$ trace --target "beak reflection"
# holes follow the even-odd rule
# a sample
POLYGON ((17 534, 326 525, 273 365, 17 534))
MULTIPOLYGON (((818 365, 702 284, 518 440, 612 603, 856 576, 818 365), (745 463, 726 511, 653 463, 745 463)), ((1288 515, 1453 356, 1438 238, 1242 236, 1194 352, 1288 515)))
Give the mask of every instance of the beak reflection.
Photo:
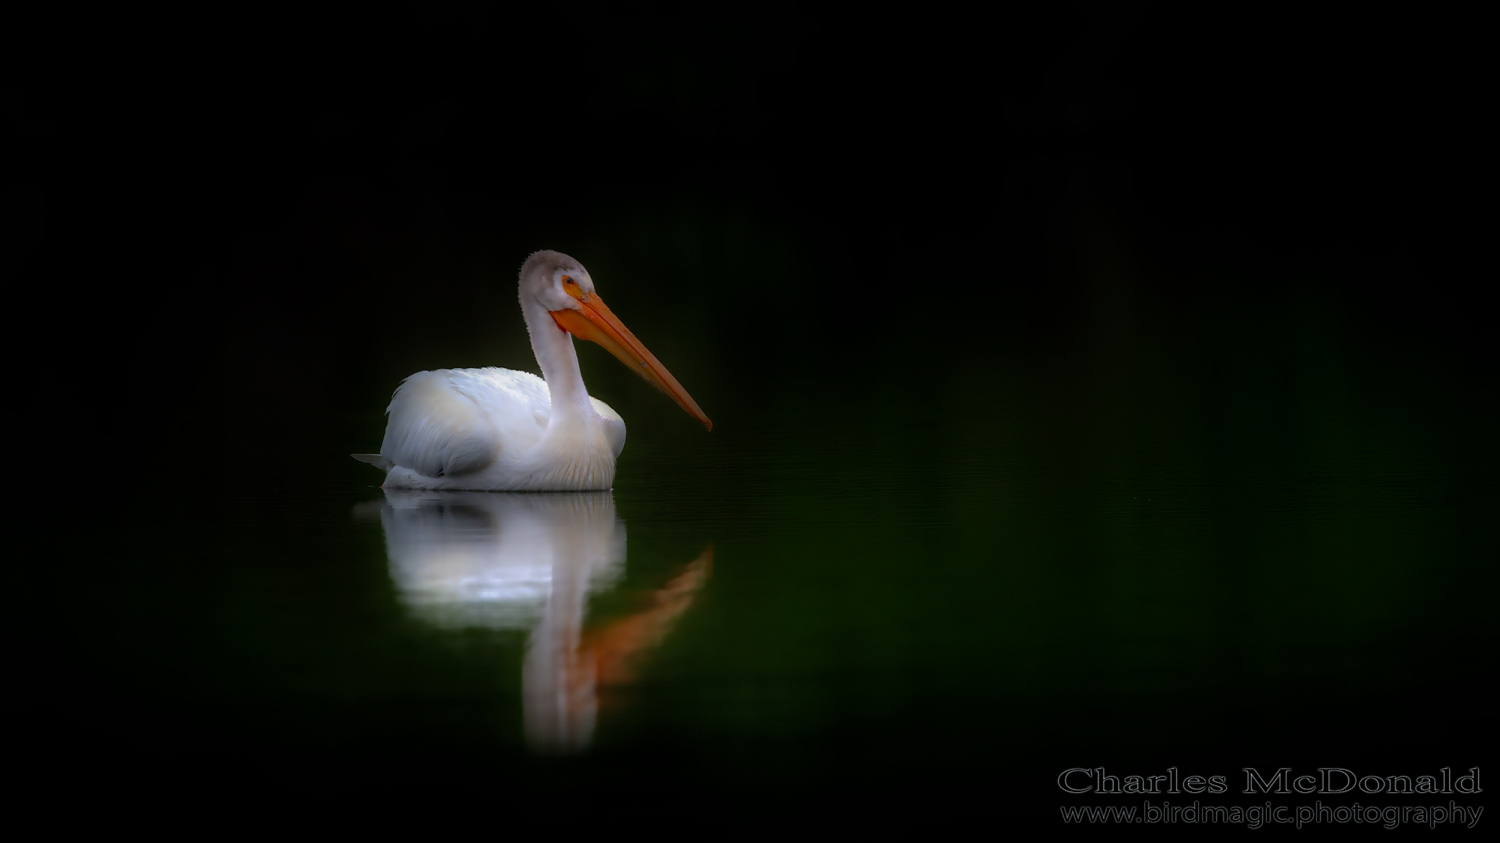
POLYGON ((601 701, 607 706, 614 690, 629 684, 651 651, 666 637, 677 619, 691 606, 710 573, 712 549, 688 563, 632 613, 586 629, 588 597, 612 587, 623 573, 627 537, 610 492, 537 494, 385 490, 385 501, 363 506, 378 510, 386 538, 391 575, 405 604, 415 617, 444 629, 483 628, 529 632, 522 672, 523 715, 526 740, 535 750, 549 754, 581 751, 591 742, 601 701))

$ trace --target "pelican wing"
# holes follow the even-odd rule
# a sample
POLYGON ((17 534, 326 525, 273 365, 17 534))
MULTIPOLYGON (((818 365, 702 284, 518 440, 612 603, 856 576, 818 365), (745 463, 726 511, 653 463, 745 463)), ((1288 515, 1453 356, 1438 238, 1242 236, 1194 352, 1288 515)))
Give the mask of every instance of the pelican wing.
POLYGON ((492 463, 503 449, 519 451, 538 442, 550 416, 550 398, 544 382, 533 374, 497 368, 422 371, 405 379, 396 391, 387 410, 389 418, 380 454, 395 466, 405 467, 429 477, 456 476, 477 472, 492 463))
POLYGON ((590 396, 590 401, 603 423, 606 437, 611 446, 614 457, 618 459, 625 443, 626 430, 623 418, 607 404, 597 398, 590 396))

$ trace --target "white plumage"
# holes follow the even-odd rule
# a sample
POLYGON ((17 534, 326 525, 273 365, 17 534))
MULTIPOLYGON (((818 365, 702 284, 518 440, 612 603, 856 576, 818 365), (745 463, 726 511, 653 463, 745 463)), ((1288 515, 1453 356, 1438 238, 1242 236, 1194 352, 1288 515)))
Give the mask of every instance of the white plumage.
POLYGON ((625 426, 622 418, 602 400, 588 398, 600 424, 582 424, 572 440, 575 447, 566 455, 539 448, 551 422, 552 406, 546 382, 532 373, 493 368, 425 371, 406 378, 397 390, 387 411, 389 419, 380 453, 389 461, 388 488, 509 490, 610 489, 614 463, 625 446, 625 426))
POLYGON ((660 388, 711 429, 711 423, 676 380, 599 300, 587 271, 567 255, 546 251, 533 254, 520 271, 519 297, 532 346, 546 379, 525 372, 496 368, 422 371, 403 380, 387 409, 388 423, 380 453, 353 456, 387 471, 385 488, 448 490, 525 491, 605 490, 612 487, 615 461, 625 446, 625 422, 605 403, 586 395, 570 333, 599 343, 660 388))

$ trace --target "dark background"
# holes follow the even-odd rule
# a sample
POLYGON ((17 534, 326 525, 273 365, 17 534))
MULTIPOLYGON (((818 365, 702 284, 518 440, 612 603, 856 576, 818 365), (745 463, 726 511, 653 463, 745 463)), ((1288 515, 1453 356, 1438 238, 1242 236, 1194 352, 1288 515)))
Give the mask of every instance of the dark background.
MULTIPOLYGON (((1091 257, 1105 252, 1134 266, 1129 296, 1189 322, 1210 311, 1272 312, 1294 297, 1331 302, 1381 365, 1419 364, 1482 396, 1494 383, 1482 271, 1463 259, 1480 236, 1476 101, 1464 92, 1480 68, 1464 22, 1257 6, 1226 10, 1079 3, 964 17, 936 7, 850 13, 763 4, 707 12, 685 4, 577 3, 527 16, 474 3, 344 15, 220 12, 34 20, 7 28, 4 272, 12 295, 12 366, 35 396, 12 409, 33 422, 22 464, 99 466, 133 487, 245 484, 352 450, 346 417, 379 412, 399 376, 434 365, 529 365, 514 308, 514 270, 534 248, 568 250, 590 267, 608 299, 710 409, 735 406, 727 383, 698 386, 662 348, 687 316, 714 339, 717 372, 778 372, 791 382, 851 389, 930 366, 982 367, 993 349, 1049 349, 1072 342, 1080 308, 1099 297, 1091 257), (776 248, 691 254, 629 249, 631 225, 654 231, 696 219, 776 248), (434 364, 401 351, 424 344, 445 358, 434 364)), ((1413 719, 1479 716, 1470 679, 1450 669, 1413 708, 1413 719)), ((44 647, 20 656, 43 701, 72 687, 44 647)))
MULTIPOLYGON (((474 310, 490 308, 492 332, 506 326, 513 268, 535 247, 573 248, 590 228, 639 208, 705 207, 772 222, 790 245, 781 263, 737 285, 728 267, 705 266, 691 295, 719 315, 718 327, 836 350, 870 325, 901 324, 880 346, 895 357, 909 356, 935 321, 905 318, 939 291, 982 292, 1000 306, 955 331, 1023 341, 1051 330, 1085 286, 1078 256, 1091 231, 1108 230, 1148 272, 1151 293, 1189 304, 1223 293, 1270 300, 1293 288, 1317 286, 1377 330, 1453 349, 1459 366, 1483 350, 1475 273, 1456 257, 1479 233, 1466 201, 1478 191, 1474 107, 1463 91, 1478 69, 1462 22, 1258 7, 1232 11, 1077 4, 977 17, 930 9, 855 14, 762 5, 709 12, 675 4, 581 3, 529 16, 479 5, 416 6, 382 15, 272 16, 253 12, 67 19, 10 27, 5 267, 21 297, 43 295, 48 357, 86 360, 108 353, 108 372, 180 371, 175 383, 140 375, 117 380, 152 407, 164 397, 217 407, 257 371, 294 363, 311 376, 297 416, 363 408, 390 388, 373 363, 394 320, 475 332, 474 310), (493 297, 473 299, 474 275, 494 285, 493 297)), ((631 283, 650 285, 651 268, 636 262, 631 283)))

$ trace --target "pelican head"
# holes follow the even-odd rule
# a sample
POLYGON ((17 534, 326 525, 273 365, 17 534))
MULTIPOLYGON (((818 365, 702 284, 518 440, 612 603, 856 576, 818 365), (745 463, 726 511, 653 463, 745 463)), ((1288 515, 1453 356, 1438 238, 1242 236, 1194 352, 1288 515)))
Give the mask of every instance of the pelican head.
POLYGON ((534 300, 551 313, 566 309, 579 310, 580 296, 591 296, 595 293, 593 280, 586 269, 574 258, 556 251, 545 250, 532 253, 520 271, 520 294, 523 304, 529 299, 534 300))
POLYGON ((533 253, 521 267, 519 293, 524 310, 532 300, 546 310, 560 329, 569 334, 601 345, 631 369, 668 395, 684 410, 711 430, 712 423, 685 389, 608 308, 596 292, 594 282, 587 270, 574 258, 556 251, 544 250, 533 253))

